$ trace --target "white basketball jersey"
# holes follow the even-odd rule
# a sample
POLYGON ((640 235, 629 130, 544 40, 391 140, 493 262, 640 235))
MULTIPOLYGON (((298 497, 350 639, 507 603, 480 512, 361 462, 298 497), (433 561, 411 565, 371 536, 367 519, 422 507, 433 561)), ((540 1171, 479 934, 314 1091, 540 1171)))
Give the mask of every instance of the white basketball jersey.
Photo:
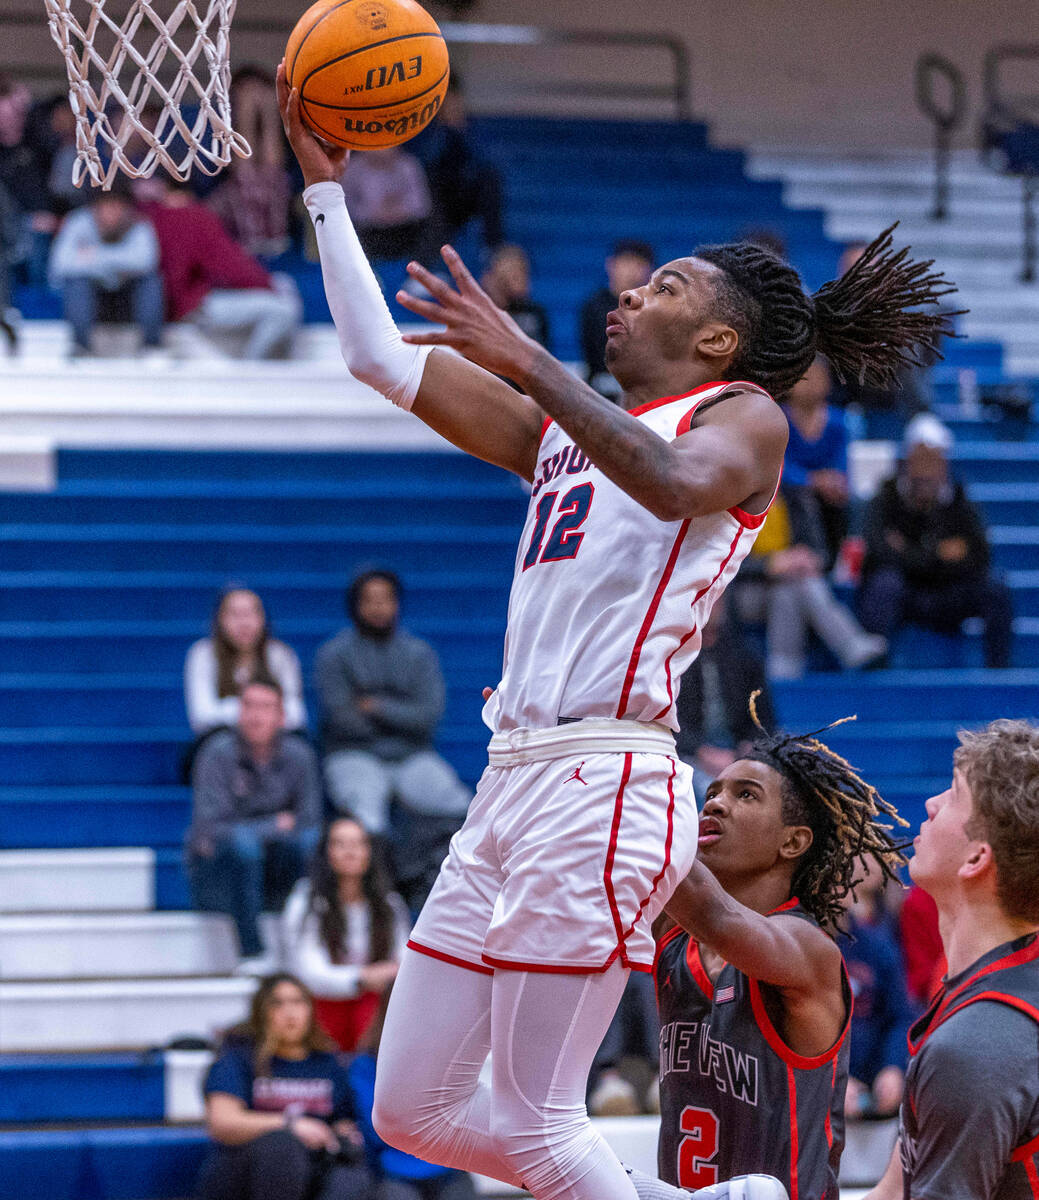
MULTIPOLYGON (((556 423, 546 421, 528 513, 518 550, 509 606, 502 679, 485 710, 485 720, 494 730, 549 727, 566 718, 606 717, 662 722, 677 730, 675 703, 680 678, 699 652, 702 629, 715 602, 750 549, 765 518, 735 509, 676 522, 659 520, 600 472, 556 423)), ((711 383, 680 397, 668 397, 631 410, 631 415, 668 441, 688 431, 696 409, 732 384, 711 383)))

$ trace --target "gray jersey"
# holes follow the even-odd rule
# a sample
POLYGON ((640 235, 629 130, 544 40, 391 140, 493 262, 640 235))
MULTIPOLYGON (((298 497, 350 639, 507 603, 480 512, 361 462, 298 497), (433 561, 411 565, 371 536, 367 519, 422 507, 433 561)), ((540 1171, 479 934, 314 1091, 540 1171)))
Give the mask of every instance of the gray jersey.
POLYGON ((912 1028, 900 1140, 905 1200, 1035 1200, 1039 1195, 1039 1003, 1039 941, 1032 935, 995 949, 945 985, 928 1010, 912 1028))

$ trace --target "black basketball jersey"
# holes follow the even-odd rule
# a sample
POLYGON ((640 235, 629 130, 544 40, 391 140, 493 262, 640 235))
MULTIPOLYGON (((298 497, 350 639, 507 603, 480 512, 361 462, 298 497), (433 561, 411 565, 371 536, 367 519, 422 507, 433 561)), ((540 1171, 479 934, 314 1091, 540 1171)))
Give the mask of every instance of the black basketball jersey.
POLYGON ((1039 940, 1033 933, 994 949, 958 976, 944 984, 909 1033, 909 1063, 901 1115, 900 1144, 905 1200, 920 1194, 1007 1200, 1033 1200, 1039 1193, 1039 940), (934 1120, 935 1106, 945 1119, 934 1120))
MULTIPOLYGON (((658 1151, 658 1172, 662 1180, 692 1190, 747 1173, 769 1173, 785 1183, 791 1200, 837 1200, 837 1170, 844 1141, 843 1105, 848 1072, 851 997, 845 973, 844 988, 846 1019, 840 1038, 830 1050, 816 1057, 800 1056, 784 1043, 767 1013, 759 983, 726 964, 712 985, 701 963, 698 944, 677 927, 658 943, 655 972, 660 1020, 660 1086, 661 1126, 658 1151)), ((774 911, 817 923, 794 899, 774 911)))

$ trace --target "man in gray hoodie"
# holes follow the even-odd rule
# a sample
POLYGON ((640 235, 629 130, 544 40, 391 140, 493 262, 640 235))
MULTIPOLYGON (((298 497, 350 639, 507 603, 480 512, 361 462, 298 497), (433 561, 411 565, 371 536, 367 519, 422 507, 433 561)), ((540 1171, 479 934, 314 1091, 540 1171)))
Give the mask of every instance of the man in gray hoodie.
POLYGON ((355 816, 372 835, 386 834, 391 797, 416 813, 439 816, 463 816, 472 796, 451 767, 433 748, 433 735, 444 711, 445 688, 434 648, 398 628, 401 588, 398 577, 388 570, 371 570, 357 576, 346 593, 347 610, 354 624, 318 649, 315 671, 321 711, 321 730, 325 753, 324 770, 328 795, 338 810, 355 816))

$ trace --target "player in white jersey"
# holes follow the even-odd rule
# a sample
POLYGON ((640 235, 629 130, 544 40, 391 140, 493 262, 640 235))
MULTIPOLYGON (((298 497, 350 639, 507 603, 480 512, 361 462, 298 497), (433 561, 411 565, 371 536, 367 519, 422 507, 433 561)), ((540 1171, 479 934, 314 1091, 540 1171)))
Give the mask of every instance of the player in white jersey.
POLYGON ((607 363, 624 391, 621 407, 606 402, 530 339, 486 297, 450 247, 443 251, 455 288, 413 263, 408 271, 433 294, 428 302, 400 294, 400 303, 447 330, 401 338, 352 229, 339 183, 346 157, 308 134, 280 69, 279 98, 287 133, 302 167, 332 313, 349 370, 468 452, 513 471, 534 486, 517 556, 502 680, 487 704, 490 764, 415 930, 396 982, 380 1050, 373 1119, 385 1140, 422 1157, 526 1186, 540 1200, 635 1200, 632 1183, 587 1119, 584 1100, 586 1074, 631 969, 652 969, 650 926, 694 857, 697 825, 689 770, 676 759, 673 740, 676 682, 699 648, 699 629, 747 551, 778 487, 788 427, 775 402, 805 373, 818 348, 841 374, 886 379, 920 347, 933 347, 944 325, 942 316, 904 308, 936 301, 942 282, 879 239, 844 278, 810 298, 793 270, 762 249, 744 244, 706 248, 657 270, 646 286, 624 293, 607 326, 607 363), (478 1082, 489 1051, 493 1070, 489 1087, 478 1082))

